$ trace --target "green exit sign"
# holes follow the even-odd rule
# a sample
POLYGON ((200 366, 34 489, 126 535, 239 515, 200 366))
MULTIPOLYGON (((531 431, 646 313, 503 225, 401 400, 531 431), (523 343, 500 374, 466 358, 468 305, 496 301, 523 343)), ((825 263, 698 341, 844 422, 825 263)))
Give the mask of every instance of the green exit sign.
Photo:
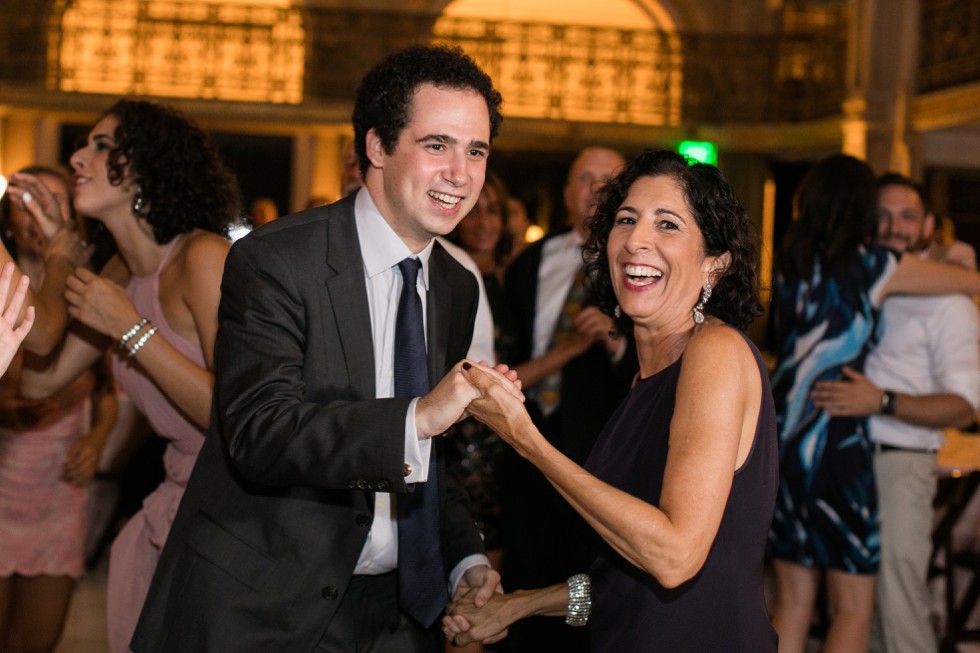
POLYGON ((706 163, 712 165, 717 165, 717 148, 714 143, 705 141, 682 141, 678 146, 678 152, 683 155, 702 163, 706 163))

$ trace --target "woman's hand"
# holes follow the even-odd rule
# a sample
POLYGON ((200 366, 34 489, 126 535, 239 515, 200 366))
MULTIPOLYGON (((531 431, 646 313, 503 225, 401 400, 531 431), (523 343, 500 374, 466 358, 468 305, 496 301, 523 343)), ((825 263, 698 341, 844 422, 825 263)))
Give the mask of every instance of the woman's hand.
POLYGON ((76 486, 84 486, 91 482, 97 470, 102 448, 102 439, 90 433, 74 443, 67 455, 62 468, 61 477, 64 481, 76 486))
POLYGON ((852 368, 844 366, 843 373, 847 380, 825 381, 820 381, 815 384, 811 396, 814 401, 814 405, 832 416, 839 417, 859 417, 871 415, 878 413, 881 405, 882 390, 875 385, 866 377, 852 368))
POLYGON ((73 268, 87 266, 93 248, 83 241, 79 233, 72 229, 61 229, 53 235, 44 247, 44 254, 45 260, 57 256, 68 260, 73 268))
POLYGON ((15 326, 26 296, 29 283, 29 279, 26 275, 22 276, 7 304, 8 297, 15 267, 13 263, 6 263, 0 272, 0 306, 3 310, 0 316, 0 374, 4 373, 33 325, 35 315, 34 306, 27 307, 22 321, 19 326, 15 326))
POLYGON ((68 312, 71 316, 99 332, 116 340, 142 318, 121 286, 86 269, 80 267, 72 278, 68 279, 65 297, 69 305, 68 312))
POLYGON ((53 192, 34 175, 23 173, 16 173, 10 176, 10 186, 8 190, 12 201, 30 215, 46 240, 50 240, 58 231, 66 227, 73 228, 70 218, 70 213, 67 206, 63 206, 53 192))
POLYGON ((509 444, 520 452, 524 451, 531 440, 532 433, 536 431, 523 403, 524 397, 520 390, 519 382, 512 370, 504 368, 505 372, 482 365, 464 364, 462 368, 464 376, 480 392, 480 396, 472 401, 467 409, 469 414, 495 431, 509 444), (529 434, 527 427, 532 427, 529 434))
POLYGON ((442 622, 444 635, 456 646, 464 646, 473 642, 492 644, 506 637, 508 627, 516 620, 506 610, 509 595, 498 593, 493 595, 483 607, 477 607, 475 600, 477 591, 475 588, 455 596, 447 608, 447 613, 442 622))

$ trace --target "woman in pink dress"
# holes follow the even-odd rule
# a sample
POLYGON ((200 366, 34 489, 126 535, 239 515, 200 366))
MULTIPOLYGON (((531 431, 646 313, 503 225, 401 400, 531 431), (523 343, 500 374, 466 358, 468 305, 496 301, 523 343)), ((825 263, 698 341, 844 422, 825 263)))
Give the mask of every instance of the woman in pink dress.
MULTIPOLYGON (((94 370, 85 370, 64 389, 45 400, 25 400, 19 397, 18 386, 22 366, 36 364, 36 356, 22 350, 14 357, 7 375, 0 382, 0 591, 0 651, 52 651, 60 638, 74 585, 83 572, 83 551, 88 484, 94 475, 102 447, 115 420, 115 394, 106 374, 101 360, 94 370)), ((5 198, 0 203, 0 237, 36 291, 45 281, 45 239, 33 218, 24 207, 5 198)), ((59 170, 35 166, 19 172, 47 188, 58 201, 63 222, 69 223, 69 177, 59 170)))
POLYGON ((213 348, 217 327, 217 310, 224 262, 230 243, 222 234, 241 209, 238 187, 207 135, 187 118, 171 108, 144 101, 123 100, 112 106, 90 132, 86 144, 72 155, 76 211, 101 221, 113 236, 118 252, 98 275, 80 268, 68 282, 69 313, 76 319, 59 354, 44 371, 23 374, 22 390, 26 396, 43 397, 55 392, 108 349, 112 351, 112 367, 118 385, 147 418, 154 432, 167 440, 164 481, 144 501, 142 509, 127 523, 113 544, 110 556, 107 604, 109 645, 113 653, 127 650, 150 581, 192 467, 209 424, 213 381, 213 348))

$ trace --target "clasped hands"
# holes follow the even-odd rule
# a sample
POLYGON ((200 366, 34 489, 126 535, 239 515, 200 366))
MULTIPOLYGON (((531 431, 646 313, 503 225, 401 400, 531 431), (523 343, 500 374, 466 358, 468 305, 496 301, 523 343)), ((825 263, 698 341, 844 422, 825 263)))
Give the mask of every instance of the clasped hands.
POLYGON ((507 607, 509 596, 503 593, 499 585, 492 594, 480 593, 477 588, 464 587, 460 585, 446 609, 446 614, 442 620, 442 629, 445 636, 456 646, 464 646, 473 642, 480 642, 484 644, 491 644, 501 640, 507 636, 509 626, 514 620, 507 617, 507 607))
POLYGON ((523 405, 524 399, 521 382, 515 371, 502 364, 491 366, 483 361, 477 363, 465 359, 456 364, 444 378, 426 395, 420 399, 416 407, 416 427, 420 440, 443 434, 457 422, 467 417, 474 417, 494 430, 507 442, 514 445, 514 438, 530 420, 523 405))

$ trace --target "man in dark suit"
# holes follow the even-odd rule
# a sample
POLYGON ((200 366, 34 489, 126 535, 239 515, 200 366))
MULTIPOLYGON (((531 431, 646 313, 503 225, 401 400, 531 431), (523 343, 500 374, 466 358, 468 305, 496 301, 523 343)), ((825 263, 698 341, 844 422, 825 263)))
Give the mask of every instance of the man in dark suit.
POLYGON ((476 392, 452 364, 467 355, 477 303, 477 281, 433 240, 450 231, 475 203, 483 183, 490 144, 500 125, 499 96, 488 77, 458 49, 423 45, 392 55, 366 75, 357 94, 353 119, 365 188, 337 203, 278 220, 237 242, 229 255, 224 275, 215 358, 216 378, 211 427, 168 538, 134 637, 133 651, 269 653, 441 651, 443 637, 433 625, 451 592, 475 588, 487 598, 499 585, 499 576, 489 567, 463 495, 445 475, 439 435, 461 417, 476 392), (404 396, 398 385, 406 373, 399 351, 406 351, 400 303, 415 303, 422 363, 407 374, 428 373, 422 393, 404 396), (419 530, 408 510, 433 518, 410 545, 402 537, 419 530), (434 559, 438 578, 420 574, 434 559), (433 503, 417 507, 434 488, 433 503))
MULTIPOLYGON (((625 164, 618 151, 593 146, 580 152, 570 167, 563 195, 569 228, 529 246, 511 265, 506 275, 505 292, 516 330, 515 358, 507 363, 514 365, 528 395, 527 408, 540 431, 560 450, 578 464, 583 465, 598 434, 627 391, 638 366, 627 339, 611 336, 612 320, 589 302, 581 283, 582 247, 587 235, 587 220, 594 209, 597 190, 625 164)), ((509 450, 504 479, 503 577, 507 589, 535 588, 563 581, 567 576, 588 570, 596 551, 595 534, 533 466, 509 450)), ((587 634, 547 618, 534 618, 515 624, 507 641, 509 651, 529 652, 542 650, 587 651, 587 634)))

